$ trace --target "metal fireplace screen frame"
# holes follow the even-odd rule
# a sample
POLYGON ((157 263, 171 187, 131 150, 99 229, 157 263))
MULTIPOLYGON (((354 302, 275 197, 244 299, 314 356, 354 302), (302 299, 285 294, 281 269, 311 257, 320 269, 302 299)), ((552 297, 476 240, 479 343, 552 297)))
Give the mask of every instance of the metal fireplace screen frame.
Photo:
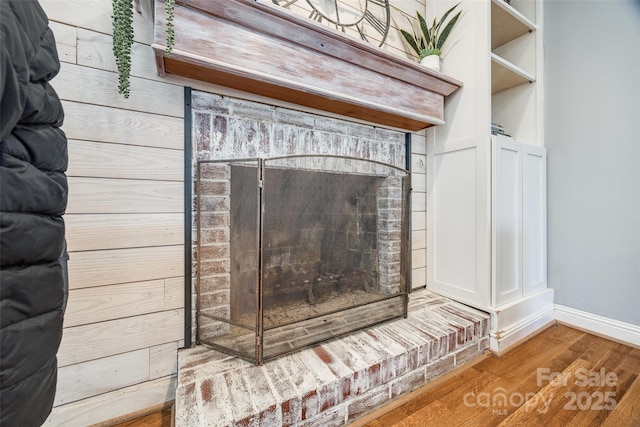
POLYGON ((199 161, 197 167, 197 304, 196 308, 197 342, 259 364, 264 361, 395 318, 406 317, 409 285, 409 241, 410 173, 404 169, 374 161, 331 155, 297 155, 271 158, 199 161))

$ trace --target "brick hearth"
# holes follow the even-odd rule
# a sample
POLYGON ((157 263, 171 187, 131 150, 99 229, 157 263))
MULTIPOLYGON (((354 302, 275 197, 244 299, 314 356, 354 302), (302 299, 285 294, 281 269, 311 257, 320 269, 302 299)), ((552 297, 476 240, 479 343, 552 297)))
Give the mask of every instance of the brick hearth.
POLYGON ((349 423, 401 395, 419 387, 485 352, 489 345, 489 315, 424 290, 411 293, 408 318, 386 323, 276 359, 259 366, 200 346, 178 352, 179 373, 175 404, 175 420, 177 426, 337 426, 349 423))

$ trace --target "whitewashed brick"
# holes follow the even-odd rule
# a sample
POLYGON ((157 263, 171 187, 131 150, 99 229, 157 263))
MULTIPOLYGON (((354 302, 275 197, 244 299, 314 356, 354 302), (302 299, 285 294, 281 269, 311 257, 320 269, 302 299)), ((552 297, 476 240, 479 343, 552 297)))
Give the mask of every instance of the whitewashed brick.
POLYGON ((341 406, 334 408, 331 410, 323 412, 309 420, 304 421, 297 425, 297 427, 336 427, 344 425, 346 423, 347 415, 347 409, 346 405, 341 405, 341 406))
POLYGON ((297 388, 293 383, 282 366, 278 361, 273 361, 265 364, 264 369, 266 372, 266 377, 269 382, 274 393, 280 403, 282 418, 283 425, 293 425, 302 420, 302 398, 297 388))
POLYGON ((214 351, 195 348, 180 352, 179 385, 176 397, 176 419, 196 425, 301 425, 308 426, 343 425, 397 396, 415 389, 453 369, 456 365, 473 359, 488 348, 488 330, 482 337, 476 337, 476 331, 483 330, 482 324, 490 319, 488 315, 423 290, 411 294, 411 310, 407 318, 377 326, 267 363, 261 367, 214 351), (456 347, 456 338, 462 334, 467 341, 464 346, 456 347), (235 405, 235 408, 213 408, 219 404, 235 405), (212 390, 216 390, 218 395, 211 395, 212 390))
POLYGON ((387 384, 380 386, 351 400, 348 405, 348 421, 351 422, 375 408, 382 406, 390 400, 390 386, 387 384))
POLYGON ((398 396, 412 391, 416 389, 425 384, 425 367, 422 367, 410 372, 403 376, 398 378, 391 382, 390 387, 390 398, 394 398, 398 396))

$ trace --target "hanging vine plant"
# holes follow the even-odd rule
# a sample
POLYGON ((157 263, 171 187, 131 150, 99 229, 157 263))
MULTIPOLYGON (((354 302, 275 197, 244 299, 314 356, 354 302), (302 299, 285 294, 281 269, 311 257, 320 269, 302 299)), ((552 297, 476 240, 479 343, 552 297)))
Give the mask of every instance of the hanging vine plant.
POLYGON ((173 48, 174 44, 174 38, 175 34, 174 29, 174 20, 175 0, 165 0, 164 5, 167 16, 166 21, 166 45, 165 56, 169 57, 173 48))
MULTIPOLYGON (((112 17, 113 31, 113 52, 115 57, 119 80, 118 87, 118 93, 122 94, 125 98, 129 98, 130 90, 131 54, 134 39, 133 36, 133 0, 112 0, 112 5, 113 13, 112 17)), ((175 0, 164 0, 164 7, 167 15, 166 24, 166 32, 167 34, 165 56, 169 56, 173 48, 175 35, 173 22, 174 18, 175 0)))

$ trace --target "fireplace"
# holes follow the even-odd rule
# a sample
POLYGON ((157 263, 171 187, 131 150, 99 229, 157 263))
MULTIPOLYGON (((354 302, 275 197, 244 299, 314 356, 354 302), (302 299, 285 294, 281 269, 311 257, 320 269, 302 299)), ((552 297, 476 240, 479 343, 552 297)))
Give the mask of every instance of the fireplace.
POLYGON ((197 288, 197 318, 199 342, 259 364, 266 360, 407 314, 409 175, 404 169, 368 160, 326 155, 297 155, 281 157, 197 162, 197 223, 205 224, 207 215, 222 215, 229 218, 228 232, 210 233, 201 228, 197 237, 199 258, 197 277, 205 277, 208 263, 229 261, 229 273, 212 287, 199 280, 197 288))
POLYGON ((407 294, 410 287, 410 227, 410 174, 406 169, 406 133, 251 101, 194 91, 192 95, 193 121, 194 217, 195 338, 197 342, 259 364, 266 360, 407 314, 407 294))

